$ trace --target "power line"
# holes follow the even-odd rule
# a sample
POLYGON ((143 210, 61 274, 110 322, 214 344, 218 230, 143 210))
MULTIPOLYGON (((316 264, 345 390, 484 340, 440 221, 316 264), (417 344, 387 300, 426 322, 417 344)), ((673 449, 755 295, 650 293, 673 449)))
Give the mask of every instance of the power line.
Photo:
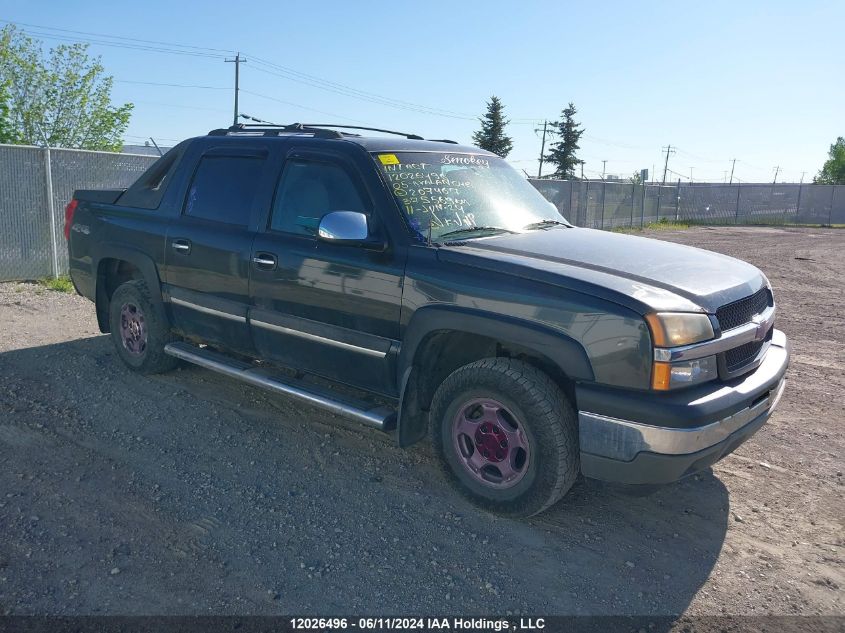
MULTIPOLYGON (((477 117, 452 114, 425 107, 387 99, 376 96, 366 96, 366 93, 361 94, 353 89, 340 89, 308 80, 256 66, 251 69, 267 74, 331 92, 337 94, 364 101, 407 111, 456 119, 477 121, 477 117)), ((258 58, 252 57, 255 62, 258 58)))
POLYGON ((139 104, 156 105, 156 106, 196 110, 203 110, 213 112, 229 112, 229 111, 216 108, 211 108, 202 106, 178 104, 174 104, 143 100, 133 100, 133 104, 139 104))
POLYGON ((29 35, 32 35, 46 39, 62 41, 74 43, 82 43, 113 47, 148 52, 155 52, 169 54, 212 59, 218 59, 221 55, 166 48, 125 43, 114 41, 97 40, 75 36, 74 37, 28 30, 24 31, 29 35))
POLYGON ((143 39, 124 36, 66 29, 20 22, 16 22, 0 18, 0 22, 32 28, 54 31, 65 33, 134 42, 145 44, 188 49, 225 54, 229 54, 235 51, 227 49, 211 48, 177 43, 143 39))
POLYGON ((340 83, 324 79, 283 66, 259 57, 252 56, 256 63, 260 64, 273 71, 278 75, 288 79, 323 89, 367 100, 373 100, 400 107, 411 108, 453 118, 461 118, 475 121, 479 116, 438 108, 434 108, 415 103, 393 98, 362 90, 340 83))
POLYGON ((145 85, 181 88, 202 89, 225 90, 230 90, 230 88, 221 86, 212 86, 188 84, 170 83, 130 80, 113 80, 117 83, 121 83, 145 85))
MULTIPOLYGON (((77 42, 135 50, 213 59, 218 59, 225 54, 230 54, 236 52, 229 49, 206 47, 93 32, 59 28, 0 19, 0 22, 33 28, 40 31, 29 31, 29 34, 52 40, 77 42)), ((384 96, 325 79, 286 67, 256 56, 251 56, 255 63, 265 67, 255 69, 269 74, 352 98, 418 113, 459 119, 477 121, 477 116, 429 106, 384 96)), ((513 120, 520 123, 540 120, 524 118, 513 120)))
POLYGON ((340 119, 344 119, 352 122, 363 123, 362 121, 314 108, 300 104, 280 99, 245 89, 240 89, 243 93, 287 105, 311 111, 340 119))

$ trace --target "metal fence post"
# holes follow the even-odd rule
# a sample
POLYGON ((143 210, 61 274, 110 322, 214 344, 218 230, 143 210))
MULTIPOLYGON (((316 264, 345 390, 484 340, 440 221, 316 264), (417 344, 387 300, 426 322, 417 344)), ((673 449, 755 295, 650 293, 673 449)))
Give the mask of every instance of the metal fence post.
POLYGON ((832 227, 832 211, 833 213, 835 194, 837 185, 833 184, 832 187, 830 206, 829 213, 828 222, 828 226, 832 227))
MULTIPOLYGON (((584 203, 583 208, 583 226, 586 227, 588 222, 587 217, 589 213, 589 180, 585 180, 586 186, 583 191, 583 199, 584 203)), ((580 208, 580 202, 579 205, 580 208)))
POLYGON ((679 219, 680 194, 681 181, 679 177, 677 184, 676 191, 676 203, 675 207, 676 207, 675 219, 676 223, 679 219))
POLYGON ((656 206, 656 222, 660 222, 660 213, 661 201, 662 191, 663 185, 657 185, 658 189, 658 192, 656 206))
POLYGON ((741 185, 739 182, 737 186, 736 210, 735 211, 735 224, 739 223, 738 217, 739 219, 740 196, 741 189, 741 185))
POLYGON ((645 206, 646 192, 647 186, 644 182, 642 185, 641 200, 641 229, 644 225, 644 216, 645 206))
POLYGON ((45 180, 47 204, 47 209, 50 215, 50 222, 52 266, 52 273, 54 278, 59 278, 58 259, 58 246, 56 240, 56 222, 54 210, 53 183, 52 177, 50 148, 47 144, 44 148, 45 164, 45 180))
MULTIPOLYGON (((800 208, 802 193, 803 183, 803 179, 799 186, 797 197, 796 212, 796 223, 799 219, 800 213, 800 208)), ((786 211, 784 211, 784 224, 786 224, 786 211)))
POLYGON ((601 225, 600 227, 603 231, 604 225, 605 207, 606 191, 607 181, 603 181, 602 193, 601 214, 601 225))
POLYGON ((631 210, 629 227, 633 227, 633 222, 635 202, 636 184, 632 182, 632 189, 631 210))

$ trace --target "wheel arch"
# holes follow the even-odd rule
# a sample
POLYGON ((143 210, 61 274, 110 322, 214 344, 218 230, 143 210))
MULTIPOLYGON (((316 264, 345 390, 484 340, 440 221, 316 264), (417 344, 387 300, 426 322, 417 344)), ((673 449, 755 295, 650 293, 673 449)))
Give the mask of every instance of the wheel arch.
POLYGON ((457 307, 437 306, 418 310, 407 327, 398 363, 400 399, 397 429, 398 442, 401 447, 407 447, 424 438, 427 430, 428 412, 436 388, 451 372, 463 365, 488 357, 509 357, 521 359, 549 375, 570 397, 574 397, 574 382, 580 380, 593 380, 594 374, 585 349, 572 338, 542 325, 516 318, 457 307))
POLYGON ((142 252, 127 246, 106 244, 99 251, 95 264, 96 276, 95 299, 96 311, 99 329, 103 333, 109 332, 109 308, 112 295, 121 284, 134 279, 139 279, 145 281, 155 308, 158 312, 160 317, 166 321, 167 317, 161 293, 161 286, 157 268, 152 258, 142 252))

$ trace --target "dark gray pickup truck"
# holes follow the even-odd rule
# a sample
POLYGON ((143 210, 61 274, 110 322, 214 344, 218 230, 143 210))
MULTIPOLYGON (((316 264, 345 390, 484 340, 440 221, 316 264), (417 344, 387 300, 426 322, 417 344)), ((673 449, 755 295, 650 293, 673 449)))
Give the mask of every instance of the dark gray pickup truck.
POLYGON ((516 517, 538 513, 562 498, 579 475, 628 484, 666 484, 707 467, 734 450, 764 424, 782 395, 790 351, 784 334, 774 328, 775 305, 770 284, 758 268, 733 258, 666 242, 572 227, 537 191, 502 160, 476 148, 416 137, 358 136, 329 125, 225 128, 178 144, 125 191, 77 191, 65 214, 71 274, 78 292, 95 302, 100 330, 111 333, 121 359, 137 373, 161 372, 184 360, 385 430, 394 430, 403 448, 429 436, 448 476, 468 498, 488 510, 516 517))

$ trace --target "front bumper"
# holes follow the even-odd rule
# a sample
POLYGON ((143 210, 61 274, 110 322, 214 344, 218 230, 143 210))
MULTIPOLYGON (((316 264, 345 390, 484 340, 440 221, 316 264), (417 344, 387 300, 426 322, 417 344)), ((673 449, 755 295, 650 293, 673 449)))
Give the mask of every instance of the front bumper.
POLYGON ((782 332, 775 329, 769 349, 760 366, 749 374, 719 385, 713 383, 689 390, 666 394, 624 392, 583 385, 577 388, 582 473, 587 477, 627 484, 667 484, 708 467, 733 451, 761 427, 777 406, 786 384, 785 375, 790 356, 789 343, 782 332), (619 416, 621 411, 628 411, 629 415, 619 416))

